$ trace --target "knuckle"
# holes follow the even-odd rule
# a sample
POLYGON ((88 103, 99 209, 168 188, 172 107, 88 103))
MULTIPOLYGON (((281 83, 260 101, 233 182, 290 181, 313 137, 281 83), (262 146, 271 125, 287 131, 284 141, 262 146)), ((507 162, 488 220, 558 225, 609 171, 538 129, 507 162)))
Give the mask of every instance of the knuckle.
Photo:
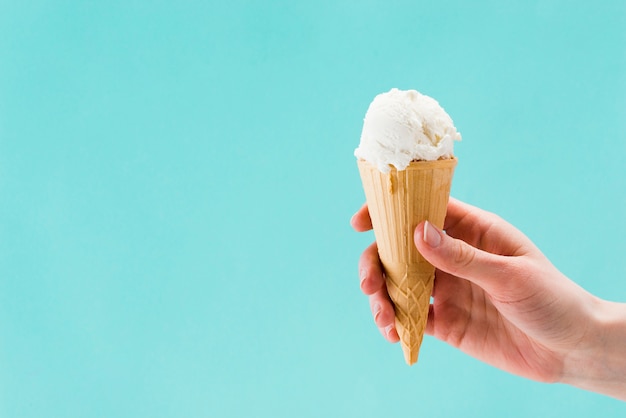
POLYGON ((456 247, 454 250, 453 262, 456 267, 461 269, 472 265, 476 256, 472 248, 467 245, 463 245, 460 241, 456 241, 456 247))

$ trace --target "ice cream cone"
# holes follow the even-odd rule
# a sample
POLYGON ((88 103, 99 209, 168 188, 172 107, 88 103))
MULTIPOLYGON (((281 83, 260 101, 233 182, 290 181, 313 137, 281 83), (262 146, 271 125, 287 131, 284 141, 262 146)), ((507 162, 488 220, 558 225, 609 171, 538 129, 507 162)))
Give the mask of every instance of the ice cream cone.
POLYGON ((420 222, 427 220, 439 228, 443 228, 453 173, 457 162, 456 158, 438 160, 411 162, 407 169, 398 171, 393 167, 389 173, 383 173, 374 166, 363 160, 357 161, 381 260, 385 273, 387 288, 395 309, 396 325, 406 362, 410 365, 416 363, 426 324, 433 285, 435 268, 423 258, 414 245, 413 237, 415 228, 420 222))

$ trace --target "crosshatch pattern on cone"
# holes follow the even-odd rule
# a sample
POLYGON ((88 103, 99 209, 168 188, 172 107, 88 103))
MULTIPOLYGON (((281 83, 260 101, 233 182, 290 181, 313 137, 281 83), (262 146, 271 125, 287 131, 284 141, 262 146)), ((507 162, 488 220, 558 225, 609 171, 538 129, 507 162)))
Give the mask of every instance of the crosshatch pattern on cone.
POLYGON ((423 258, 414 245, 413 236, 415 228, 420 222, 427 220, 439 228, 443 228, 453 175, 457 162, 456 158, 442 160, 413 162, 404 170, 399 171, 394 168, 388 173, 382 173, 375 167, 363 160, 357 161, 382 264, 384 269, 388 290, 396 312, 396 324, 406 362, 410 365, 416 363, 425 328, 434 279, 434 267, 423 258))

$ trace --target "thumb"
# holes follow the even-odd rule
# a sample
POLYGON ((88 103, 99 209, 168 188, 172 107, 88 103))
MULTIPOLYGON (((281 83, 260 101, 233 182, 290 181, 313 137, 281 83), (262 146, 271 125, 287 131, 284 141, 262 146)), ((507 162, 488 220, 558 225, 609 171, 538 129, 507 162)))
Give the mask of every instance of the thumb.
POLYGON ((494 285, 502 285, 504 280, 511 276, 512 258, 489 253, 478 249, 461 240, 450 237, 432 224, 427 221, 417 225, 414 236, 415 245, 424 258, 438 269, 461 278, 468 280, 487 290, 494 289, 494 285))

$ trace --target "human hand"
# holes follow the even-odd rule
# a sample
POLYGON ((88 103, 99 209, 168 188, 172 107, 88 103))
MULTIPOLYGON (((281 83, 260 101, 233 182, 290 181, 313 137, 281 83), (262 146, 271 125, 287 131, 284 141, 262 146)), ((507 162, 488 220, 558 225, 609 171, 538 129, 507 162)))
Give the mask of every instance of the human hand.
MULTIPOLYGON (((579 363, 582 354, 596 350, 594 339, 599 335, 594 319, 594 310, 598 308, 600 301, 560 273, 525 235, 497 216, 450 198, 443 232, 429 223, 421 223, 415 230, 414 240, 418 250, 436 269, 432 304, 429 312, 426 334, 431 335, 489 364, 517 375, 544 382, 562 381, 572 374, 569 367, 579 363)), ((385 337, 393 343, 399 340, 395 327, 393 306, 386 289, 383 272, 375 242, 364 251, 359 262, 359 271, 362 291, 368 295, 375 322, 385 337)), ((355 230, 363 232, 372 228, 367 206, 363 206, 352 218, 351 223, 355 230)))

